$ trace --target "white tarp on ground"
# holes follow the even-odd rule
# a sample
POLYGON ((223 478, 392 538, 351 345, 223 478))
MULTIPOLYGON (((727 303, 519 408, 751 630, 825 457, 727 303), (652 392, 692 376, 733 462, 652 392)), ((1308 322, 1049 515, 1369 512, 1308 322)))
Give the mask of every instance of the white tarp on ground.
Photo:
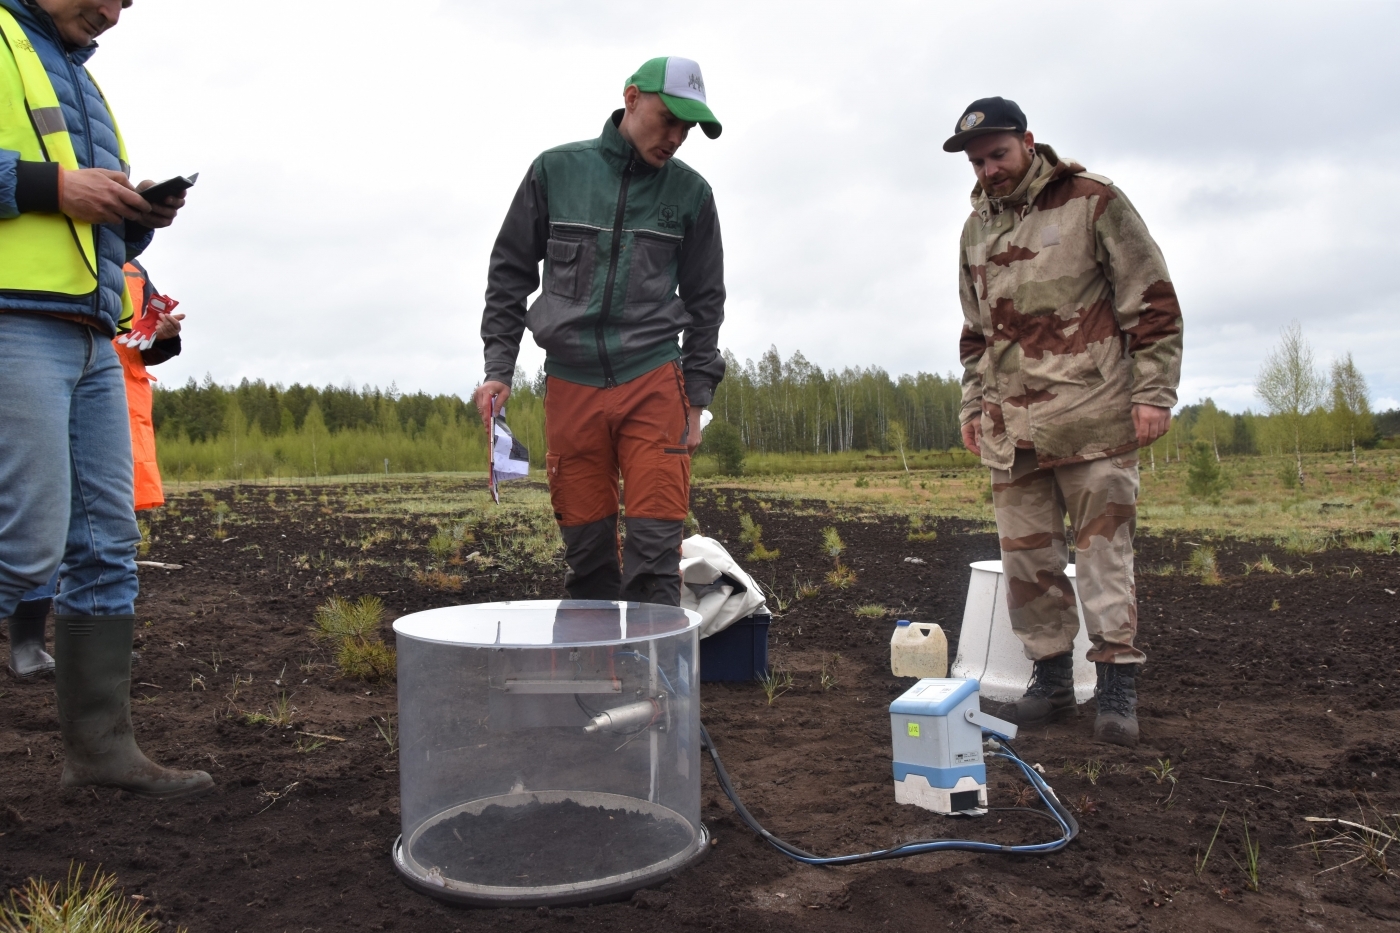
POLYGON ((760 588, 750 576, 740 568, 721 543, 710 538, 697 535, 683 540, 680 568, 682 579, 681 607, 698 612, 702 618, 700 637, 704 638, 724 629, 739 619, 746 618, 765 605, 765 599, 760 588))

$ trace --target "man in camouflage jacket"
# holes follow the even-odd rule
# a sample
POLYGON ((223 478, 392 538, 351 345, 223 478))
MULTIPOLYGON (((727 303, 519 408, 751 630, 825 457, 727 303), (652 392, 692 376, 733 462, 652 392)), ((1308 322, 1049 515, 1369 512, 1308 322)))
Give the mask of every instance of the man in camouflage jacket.
POLYGON ((1146 657, 1134 644, 1137 626, 1132 546, 1138 489, 1138 448, 1156 441, 1168 428, 1180 372, 1182 325, 1179 305, 1161 253, 1129 200, 1109 179, 1089 173, 1033 139, 1021 110, 1013 101, 987 97, 968 106, 944 150, 966 152, 978 178, 960 245, 960 296, 965 319, 960 349, 964 372, 961 420, 964 443, 992 470, 992 486, 1012 624, 1035 668, 1026 696, 1000 710, 1003 717, 1029 727, 1076 715, 1072 650, 1082 608, 1098 673, 1096 739, 1131 746, 1138 742, 1136 678, 1146 657), (1078 598, 1067 576, 1066 516, 1075 538, 1078 598))

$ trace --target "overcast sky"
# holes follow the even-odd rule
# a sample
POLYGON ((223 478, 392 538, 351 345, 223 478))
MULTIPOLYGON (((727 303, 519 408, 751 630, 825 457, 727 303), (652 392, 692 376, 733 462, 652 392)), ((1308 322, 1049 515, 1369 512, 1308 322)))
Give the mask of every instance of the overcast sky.
MULTIPOLYGON (((385 386, 467 395, 481 377, 480 315, 490 249, 511 196, 534 155, 553 145, 597 135, 633 69, 650 56, 673 54, 698 59, 724 135, 715 141, 695 132, 679 154, 713 184, 724 233, 729 304, 720 342, 743 360, 776 344, 785 357, 797 349, 825 368, 878 365, 893 373, 955 370, 960 313, 956 290, 957 240, 973 179, 964 157, 942 153, 940 144, 971 99, 998 94, 1020 102, 1038 139, 1117 182, 1138 208, 1166 255, 1187 321, 1182 403, 1210 396, 1227 409, 1259 408, 1252 379, 1282 327, 1296 317, 1324 363, 1351 350, 1382 409, 1400 400, 1399 68, 1400 3, 1131 3, 1092 4, 468 2, 461 0, 241 0, 237 4, 136 0, 89 65, 117 109, 138 179, 201 172, 188 209, 145 255, 155 283, 188 311, 184 355, 155 371, 167 386, 202 377, 385 386)), ((544 354, 527 338, 521 365, 535 372, 544 354)))

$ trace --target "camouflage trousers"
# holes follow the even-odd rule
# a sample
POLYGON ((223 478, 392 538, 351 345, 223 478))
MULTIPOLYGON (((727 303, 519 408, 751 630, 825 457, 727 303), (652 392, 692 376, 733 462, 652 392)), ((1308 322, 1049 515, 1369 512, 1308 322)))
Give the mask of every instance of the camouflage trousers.
POLYGON ((1087 660, 1115 663, 1142 663, 1146 656, 1134 646, 1137 627, 1133 546, 1139 478, 1137 453, 1041 469, 1032 450, 1018 450, 1011 471, 992 469, 992 489, 1012 626, 1031 661, 1070 653, 1080 625, 1075 593, 1065 572, 1068 560, 1066 517, 1074 536, 1076 583, 1091 647, 1087 660))

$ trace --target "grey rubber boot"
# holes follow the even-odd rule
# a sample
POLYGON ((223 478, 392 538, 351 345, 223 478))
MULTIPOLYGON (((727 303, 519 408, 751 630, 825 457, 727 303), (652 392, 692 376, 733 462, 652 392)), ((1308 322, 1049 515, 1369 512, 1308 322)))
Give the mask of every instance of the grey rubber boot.
POLYGON ((54 670, 55 664, 53 657, 45 651, 45 624, 53 600, 47 599, 19 603, 14 614, 8 621, 8 634, 10 645, 8 668, 16 677, 27 678, 54 670))
POLYGON ((213 788, 212 778, 205 771, 185 771, 166 768, 149 761, 136 744, 130 718, 131 655, 135 616, 71 616, 55 616, 56 694, 65 758, 61 784, 66 787, 93 785, 120 788, 144 797, 173 798, 202 792, 213 788))
POLYGON ((1137 703, 1136 678, 1141 669, 1141 664, 1116 664, 1096 662, 1098 677, 1096 695, 1098 711, 1094 727, 1094 736, 1096 740, 1128 747, 1136 747, 1139 740, 1139 726, 1136 710, 1137 703))
POLYGON ((1074 661, 1072 652, 1034 662, 1032 681, 1023 697, 1002 706, 995 715, 1023 727, 1035 727, 1059 720, 1072 718, 1078 715, 1074 691, 1073 671, 1074 661))

